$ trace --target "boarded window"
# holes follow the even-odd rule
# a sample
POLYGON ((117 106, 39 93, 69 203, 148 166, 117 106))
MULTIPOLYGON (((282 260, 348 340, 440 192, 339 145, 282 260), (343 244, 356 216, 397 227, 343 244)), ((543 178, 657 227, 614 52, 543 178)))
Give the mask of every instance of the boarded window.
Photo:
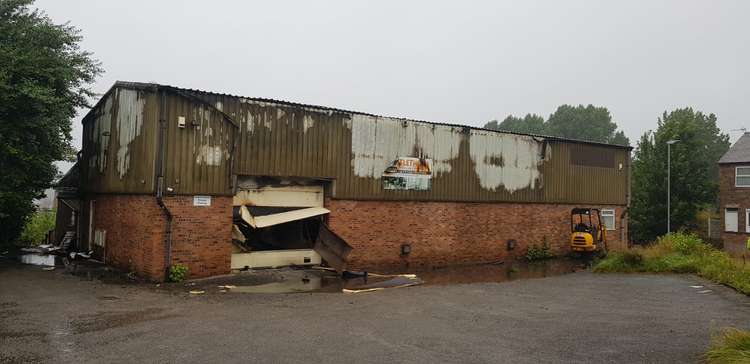
POLYGON ((570 160, 571 164, 575 165, 592 167, 615 168, 615 151, 611 149, 585 145, 571 145, 570 160))
POLYGON ((730 232, 738 232, 738 208, 726 208, 725 211, 725 231, 730 232))

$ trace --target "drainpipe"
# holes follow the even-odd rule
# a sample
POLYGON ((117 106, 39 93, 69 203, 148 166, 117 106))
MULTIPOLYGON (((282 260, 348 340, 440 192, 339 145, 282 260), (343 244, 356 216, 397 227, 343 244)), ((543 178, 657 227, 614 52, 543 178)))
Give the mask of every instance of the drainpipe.
POLYGON ((623 242, 629 247, 630 245, 628 241, 626 241, 626 230, 629 230, 629 226, 626 226, 625 222, 628 214, 631 203, 631 188, 632 162, 632 158, 629 153, 627 169, 627 178, 626 207, 622 213, 620 217, 621 237, 621 242, 623 242))
POLYGON ((163 200, 165 167, 165 163, 166 147, 165 148, 167 123, 166 116, 166 96, 165 91, 161 90, 160 93, 159 121, 158 144, 158 151, 156 165, 157 176, 156 183, 156 202, 162 210, 166 219, 165 226, 165 261, 164 265, 165 271, 165 278, 168 277, 171 264, 172 246, 172 224, 173 216, 170 210, 165 204, 163 200))

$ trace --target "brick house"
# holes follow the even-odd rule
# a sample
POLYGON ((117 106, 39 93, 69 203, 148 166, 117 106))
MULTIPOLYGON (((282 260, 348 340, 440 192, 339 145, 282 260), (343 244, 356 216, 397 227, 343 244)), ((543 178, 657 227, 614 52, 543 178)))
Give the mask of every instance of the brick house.
POLYGON ((721 235, 725 250, 734 256, 748 256, 747 240, 750 236, 750 133, 744 133, 719 160, 720 174, 720 191, 719 196, 721 217, 723 229, 721 235))
POLYGON ((75 202, 68 193, 66 205, 75 206, 79 249, 92 250, 106 263, 160 281, 171 264, 187 264, 191 278, 223 274, 235 269, 323 262, 356 270, 370 270, 385 266, 410 267, 489 262, 521 257, 529 245, 547 241, 556 254, 569 252, 570 212, 573 207, 601 208, 603 224, 607 227, 610 249, 626 246, 631 148, 562 138, 494 131, 460 125, 393 118, 327 107, 229 95, 148 83, 117 82, 83 119, 83 147, 76 166, 75 202))

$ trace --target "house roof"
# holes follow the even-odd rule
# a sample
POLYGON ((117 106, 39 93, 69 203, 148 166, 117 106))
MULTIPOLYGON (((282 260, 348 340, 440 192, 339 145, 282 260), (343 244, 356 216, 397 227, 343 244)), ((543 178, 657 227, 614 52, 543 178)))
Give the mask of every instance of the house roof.
POLYGON ((738 139, 720 159, 718 163, 720 164, 737 163, 741 163, 750 162, 750 133, 746 132, 738 139))

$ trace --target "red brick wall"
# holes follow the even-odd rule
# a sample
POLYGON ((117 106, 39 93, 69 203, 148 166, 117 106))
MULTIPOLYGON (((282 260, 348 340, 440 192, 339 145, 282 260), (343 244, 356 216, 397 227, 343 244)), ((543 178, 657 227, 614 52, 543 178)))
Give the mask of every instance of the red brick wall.
MULTIPOLYGON (((497 203, 409 202, 327 200, 327 205, 330 210, 329 223, 332 229, 354 247, 350 257, 350 269, 368 269, 380 266, 435 266, 466 263, 490 262, 515 258, 524 255, 528 246, 541 243, 545 237, 556 254, 569 253, 570 212, 573 207, 583 207, 577 205, 497 203), (400 256, 400 246, 406 243, 411 244, 412 252, 406 257, 400 256), (507 239, 516 239, 517 247, 510 252, 506 248, 507 239)), ((620 247, 620 216, 622 209, 618 206, 595 206, 601 208, 615 208, 617 230, 607 232, 611 247, 620 247)))
MULTIPOLYGON (((94 207, 94 229, 106 230, 106 245, 104 256, 106 263, 124 270, 134 272, 142 277, 158 281, 165 279, 165 223, 166 219, 154 196, 150 195, 96 195, 94 207)), ((211 206, 205 207, 192 206, 192 196, 165 197, 164 201, 173 214, 172 229, 172 264, 179 263, 186 264, 189 269, 189 277, 194 278, 228 273, 230 269, 231 249, 231 197, 223 197, 213 196, 211 206)))
MULTIPOLYGON (((743 256, 750 257, 750 255, 746 247, 746 242, 750 234, 746 231, 746 221, 745 210, 750 208, 750 187, 735 187, 735 168, 744 164, 720 165, 720 182, 719 186, 720 190, 720 198, 721 237, 724 244, 724 250, 735 256, 743 256), (738 232, 725 232, 725 216, 724 212, 727 207, 738 208, 738 232)), ((743 165, 750 166, 750 163, 743 165)))

